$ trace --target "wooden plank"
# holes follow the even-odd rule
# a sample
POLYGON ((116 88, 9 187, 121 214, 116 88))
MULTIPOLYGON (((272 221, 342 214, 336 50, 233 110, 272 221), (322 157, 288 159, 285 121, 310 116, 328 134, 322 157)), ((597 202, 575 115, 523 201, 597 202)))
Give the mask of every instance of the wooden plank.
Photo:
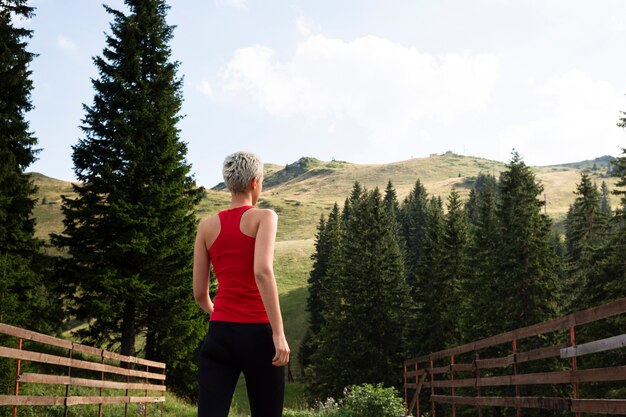
POLYGON ((570 316, 572 320, 572 325, 579 325, 588 323, 613 316, 625 313, 626 311, 626 297, 597 307, 573 313, 570 316))
POLYGON ((56 405, 64 405, 65 397, 43 396, 36 396, 22 395, 18 396, 10 395, 0 395, 0 405, 16 405, 20 406, 25 405, 49 406, 56 405))
POLYGON ((412 399, 408 410, 408 414, 410 414, 417 403, 421 389, 427 376, 425 373, 419 380, 419 384, 412 384, 414 385, 416 390, 412 399))
POLYGON ((621 335, 615 336, 571 347, 565 348, 560 350, 560 358, 568 358, 582 356, 588 354, 612 350, 618 349, 626 346, 626 333, 621 335))
POLYGON ((428 372, 432 374, 442 374, 449 373, 450 371, 450 365, 446 365, 446 366, 432 368, 428 369, 428 372))
POLYGON ((414 359, 420 362, 424 362, 429 358, 438 359, 482 349, 510 342, 512 342, 514 338, 521 339, 549 332, 565 329, 569 327, 569 318, 567 316, 529 326, 500 334, 474 342, 437 352, 414 359))
POLYGON ((546 347, 518 353, 515 362, 517 363, 521 363, 554 357, 558 357, 560 354, 560 350, 568 346, 568 343, 562 343, 557 345, 553 346, 546 347))
POLYGON ((99 404, 109 404, 132 403, 149 403, 164 402, 166 397, 144 397, 122 396, 73 396, 67 398, 67 406, 74 405, 99 404))
POLYGON ((153 391, 166 391, 165 385, 150 384, 142 383, 130 383, 110 381, 104 381, 91 379, 77 378, 62 376, 41 374, 29 373, 25 373, 20 376, 19 382, 64 385, 79 386, 99 388, 122 389, 144 390, 153 391))
POLYGON ((603 400, 593 399, 580 399, 578 400, 572 400, 572 407, 571 411, 574 412, 612 414, 626 415, 626 399, 607 399, 603 400))
POLYGON ((475 371, 475 367, 474 364, 464 364, 461 363, 452 365, 451 366, 452 371, 457 372, 471 372, 475 371))
MULTIPOLYGON (((67 398, 67 405, 106 404, 133 403, 156 403, 165 401, 165 396, 147 397, 113 396, 97 397, 90 397, 72 396, 67 398)), ((66 403, 66 397, 29 396, 16 396, 0 395, 0 405, 35 406, 50 406, 54 405, 61 406, 66 403)))
POLYGON ((165 363, 158 362, 140 358, 129 356, 121 355, 116 353, 105 351, 104 355, 103 355, 105 359, 110 359, 117 360, 122 362, 138 364, 156 368, 165 369, 166 367, 165 363))
POLYGON ((166 365, 164 363, 128 356, 121 355, 96 348, 76 343, 71 341, 50 336, 40 333, 5 324, 0 323, 0 333, 53 346, 69 349, 101 357, 104 351, 104 357, 129 363, 139 364, 162 369, 165 369, 166 365))
POLYGON ((472 378, 467 378, 465 379, 455 379, 454 381, 450 380, 445 380, 425 382, 424 385, 425 388, 432 388, 430 387, 439 388, 451 388, 476 387, 476 379, 472 378))
POLYGON ((72 349, 72 342, 67 340, 57 338, 43 334, 27 330, 21 328, 0 323, 0 333, 8 335, 49 345, 68 349, 72 349))
POLYGON ((541 348, 509 355, 505 357, 481 359, 475 361, 476 369, 485 369, 511 366, 516 363, 521 363, 553 357, 559 357, 561 350, 567 346, 566 342, 558 345, 541 348))
POLYGON ((114 366, 67 358, 53 355, 10 348, 0 347, 0 357, 25 360, 46 363, 50 364, 90 370, 116 374, 161 380, 165 380, 165 375, 154 373, 119 368, 114 366))
POLYGON ((571 400, 568 398, 554 397, 470 397, 456 396, 434 395, 430 397, 436 402, 451 404, 457 404, 477 406, 517 407, 524 408, 537 408, 553 410, 569 410, 571 407, 571 400))
POLYGON ((101 358, 102 357, 105 350, 75 343, 74 343, 72 347, 72 349, 76 352, 84 353, 95 356, 99 358, 101 358))
POLYGON ((418 375, 420 375, 420 376, 427 373, 427 370, 423 369, 421 369, 417 371, 417 372, 413 370, 414 371, 406 371, 405 374, 407 378, 414 377, 418 375))
POLYGON ((515 359, 514 355, 510 355, 505 357, 491 358, 475 360, 475 364, 477 369, 488 369, 493 368, 506 367, 511 365, 515 362, 514 359, 515 359))
POLYGON ((626 297, 598 307, 597 307, 573 313, 567 316, 537 324, 518 329, 452 348, 436 352, 413 359, 404 362, 410 364, 416 362, 425 362, 431 359, 438 359, 482 349, 493 346, 505 343, 510 342, 515 338, 519 340, 525 338, 559 330, 567 329, 571 325, 579 325, 588 323, 613 316, 626 313, 626 297))
POLYGON ((530 385, 555 384, 560 384, 580 382, 592 382, 615 381, 626 380, 626 366, 620 366, 618 367, 598 368, 582 370, 577 370, 509 375, 502 376, 474 378, 465 378, 443 381, 426 382, 424 386, 439 388, 464 387, 471 387, 476 386, 480 387, 495 386, 530 385))

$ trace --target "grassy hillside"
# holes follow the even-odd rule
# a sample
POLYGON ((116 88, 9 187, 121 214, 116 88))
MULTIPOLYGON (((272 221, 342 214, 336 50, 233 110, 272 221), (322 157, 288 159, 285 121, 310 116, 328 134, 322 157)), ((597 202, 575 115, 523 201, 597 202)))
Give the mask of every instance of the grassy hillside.
MULTIPOLYGON (((287 337, 295 356, 306 328, 306 286, 314 245, 314 238, 320 214, 326 214, 335 202, 342 205, 356 180, 369 189, 378 187, 382 190, 386 187, 388 180, 392 180, 400 200, 408 194, 419 177, 429 193, 446 199, 451 190, 456 189, 466 198, 476 176, 480 173, 491 173, 497 176, 505 169, 505 163, 474 157, 448 153, 427 158, 416 158, 395 163, 376 165, 356 164, 340 161, 323 162, 313 158, 303 158, 285 166, 269 164, 265 166, 264 192, 257 206, 272 208, 279 214, 279 228, 277 240, 275 269, 279 287, 287 337)), ((605 178, 607 159, 603 157, 593 160, 555 166, 533 168, 538 178, 544 185, 547 212, 557 222, 562 221, 574 197, 574 191, 582 170, 586 170, 599 185, 605 179, 610 188, 614 188, 615 178, 605 178)), ((51 232, 62 232, 61 195, 72 195, 71 184, 36 174, 32 174, 37 187, 39 200, 34 213, 37 219, 37 236, 46 240, 51 232)), ((229 202, 229 195, 223 188, 222 184, 207 191, 198 209, 198 217, 205 217, 227 207, 229 202)), ((612 206, 616 207, 617 199, 613 196, 612 206)), ((297 377, 297 366, 293 366, 293 372, 297 377)))

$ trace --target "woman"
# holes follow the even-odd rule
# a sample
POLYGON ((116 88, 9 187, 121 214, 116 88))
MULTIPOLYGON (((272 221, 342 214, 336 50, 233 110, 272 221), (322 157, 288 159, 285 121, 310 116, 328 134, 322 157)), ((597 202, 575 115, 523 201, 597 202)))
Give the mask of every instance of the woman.
POLYGON ((210 315, 209 331, 201 349, 199 364, 199 417, 227 417, 233 393, 240 374, 244 372, 252 417, 265 417, 282 416, 284 389, 284 366, 289 362, 290 350, 285 337, 273 267, 273 257, 278 215, 272 210, 254 208, 262 189, 263 167, 258 156, 247 152, 236 152, 224 160, 223 174, 225 183, 231 194, 230 208, 204 220, 199 224, 194 250, 193 289, 195 298, 200 307, 210 315), (209 295, 209 271, 211 263, 218 281, 218 290, 214 304, 209 295))

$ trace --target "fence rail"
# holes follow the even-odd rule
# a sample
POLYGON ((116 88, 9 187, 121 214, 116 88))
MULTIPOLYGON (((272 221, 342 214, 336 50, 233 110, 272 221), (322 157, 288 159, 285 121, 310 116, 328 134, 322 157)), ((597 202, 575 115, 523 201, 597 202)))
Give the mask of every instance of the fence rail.
MULTIPOLYGON (((617 365, 587 369, 578 369, 577 358, 589 354, 600 354, 626 347, 626 334, 610 335, 606 338, 576 345, 576 327, 621 315, 626 314, 626 298, 552 320, 518 329, 473 342, 408 360, 404 362, 404 382, 406 415, 415 411, 420 416, 420 394, 425 387, 430 389, 429 399, 433 417, 436 415, 436 404, 451 404, 452 416, 456 416, 456 405, 476 406, 481 417, 481 407, 511 407, 516 409, 517 416, 521 416, 523 408, 529 408, 570 411, 577 416, 581 413, 626 414, 626 399, 597 399, 579 398, 578 383, 626 381, 626 366, 617 365), (574 397, 555 397, 521 396, 521 387, 571 383, 574 397), (518 345, 520 340, 539 336, 548 341, 547 334, 569 330, 568 341, 519 352, 518 345), (550 358, 560 361, 561 370, 546 370, 541 372, 521 373, 520 365, 550 358), (515 387, 515 396, 481 396, 481 387, 515 387), (486 357, 484 350, 510 344, 512 353, 504 356, 486 357), (494 369, 510 369, 509 375, 491 375, 494 369), (476 395, 458 395, 457 389, 471 390, 476 395), (454 363, 461 355, 465 355, 466 363, 454 363), (474 359, 468 360, 468 355, 474 359)), ((626 328, 618 330, 624 332, 626 328)))
POLYGON ((108 404, 125 404, 125 417, 128 413, 128 403, 144 403, 144 416, 148 417, 148 403, 161 403, 160 411, 162 416, 166 390, 165 381, 165 364, 132 356, 127 356, 12 326, 0 322, 0 333, 17 339, 17 348, 0 346, 0 357, 16 360, 16 367, 14 395, 0 395, 0 406, 12 406, 13 417, 17 415, 17 406, 64 406, 66 416, 68 406, 92 404, 99 404, 98 415, 102 417, 102 406, 108 404), (65 386, 65 396, 20 395, 20 385, 26 383, 65 386), (22 361, 41 363, 49 366, 43 368, 63 369, 63 374, 22 372, 22 361), (24 341, 34 342, 40 345, 67 350, 67 356, 60 356, 56 353, 46 353, 24 349, 24 341), (70 387, 98 388, 98 395, 87 396, 70 395, 70 387), (104 390, 124 390, 124 395, 105 395, 104 390), (83 373, 82 377, 72 377, 72 372, 79 370, 83 373), (129 391, 143 391, 143 395, 131 395, 129 391), (143 370, 132 368, 141 366, 143 370), (112 377, 119 380, 111 380, 112 377))

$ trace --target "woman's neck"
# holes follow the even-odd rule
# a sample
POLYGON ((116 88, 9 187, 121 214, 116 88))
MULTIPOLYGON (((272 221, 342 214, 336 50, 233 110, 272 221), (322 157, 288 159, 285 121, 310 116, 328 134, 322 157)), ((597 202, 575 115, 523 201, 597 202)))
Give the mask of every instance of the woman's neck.
POLYGON ((253 206, 251 193, 238 193, 234 194, 231 194, 231 203, 230 208, 235 208, 245 206, 253 206))

